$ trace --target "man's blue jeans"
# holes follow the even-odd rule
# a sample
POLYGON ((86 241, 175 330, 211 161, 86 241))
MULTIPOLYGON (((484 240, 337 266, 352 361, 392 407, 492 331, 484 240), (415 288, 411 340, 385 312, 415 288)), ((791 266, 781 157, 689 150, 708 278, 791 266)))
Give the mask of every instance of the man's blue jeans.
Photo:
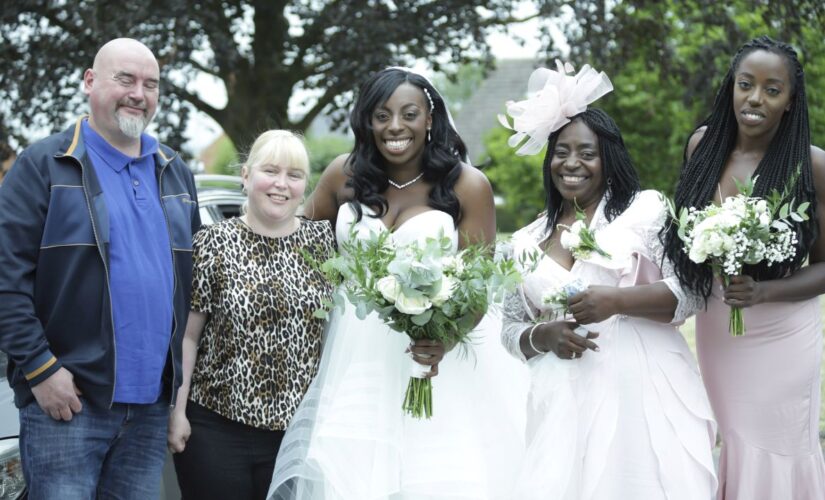
POLYGON ((161 473, 166 453, 166 437, 170 407, 163 396, 159 402, 147 405, 115 403, 111 409, 94 408, 82 397, 83 409, 68 422, 55 420, 45 414, 35 401, 20 410, 20 452, 30 500, 117 498, 143 500, 158 498, 161 473))

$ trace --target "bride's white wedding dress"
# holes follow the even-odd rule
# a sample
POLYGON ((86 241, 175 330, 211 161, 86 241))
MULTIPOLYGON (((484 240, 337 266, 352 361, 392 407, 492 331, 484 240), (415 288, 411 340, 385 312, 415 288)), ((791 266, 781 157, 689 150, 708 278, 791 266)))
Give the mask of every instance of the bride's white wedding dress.
MULTIPOLYGON (((270 499, 337 499, 354 500, 387 499, 509 499, 523 452, 524 409, 526 404, 527 377, 525 368, 507 354, 498 340, 501 324, 498 314, 488 314, 472 335, 474 343, 470 356, 462 356, 458 348, 449 353, 439 365, 439 375, 433 378, 433 417, 429 420, 416 420, 404 414, 401 408, 412 365, 406 350, 410 338, 388 328, 374 314, 360 321, 349 304, 345 310, 332 312, 318 374, 293 419, 281 445, 269 494, 270 499)), ((399 245, 443 234, 451 236, 455 249, 459 239, 451 216, 432 209, 410 218, 392 233, 392 240, 399 245)), ((356 223, 354 208, 346 203, 339 209, 336 231, 338 242, 350 237, 350 227, 355 227, 357 237, 388 229, 363 206, 364 216, 356 223)))

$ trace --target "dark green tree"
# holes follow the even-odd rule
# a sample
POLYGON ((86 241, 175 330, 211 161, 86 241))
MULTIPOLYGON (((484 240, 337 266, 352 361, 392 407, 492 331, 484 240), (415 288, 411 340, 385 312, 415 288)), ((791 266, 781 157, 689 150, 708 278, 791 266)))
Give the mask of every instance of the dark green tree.
POLYGON ((34 131, 62 129, 69 117, 85 110, 78 87, 83 69, 90 66, 97 49, 107 40, 121 36, 136 37, 154 50, 162 65, 162 110, 157 117, 162 138, 177 146, 192 108, 212 117, 241 150, 263 129, 275 127, 305 130, 318 114, 345 109, 352 99, 352 91, 370 73, 391 64, 410 64, 418 58, 426 58, 436 71, 473 60, 489 64, 491 57, 485 38, 490 31, 519 20, 510 15, 517 0, 492 0, 479 7, 477 2, 466 0, 375 0, 353 1, 327 0, 223 0, 148 2, 85 0, 42 1, 20 0, 1 4, 0 19, 0 123, 19 144, 26 144, 34 131), (225 86, 228 100, 224 108, 211 105, 194 90, 193 79, 201 73, 214 76, 225 86), (287 114, 291 98, 310 92, 304 115, 295 118, 287 114))
MULTIPOLYGON (((723 3, 707 0, 666 1, 627 0, 620 2, 601 0, 540 0, 536 3, 545 19, 561 18, 572 21, 558 24, 563 28, 571 52, 564 57, 578 68, 587 63, 609 74, 615 90, 594 104, 612 115, 618 123, 641 177, 643 186, 671 193, 678 178, 685 142, 694 129, 708 113, 719 84, 736 49, 751 38, 765 34, 793 44, 799 52, 806 72, 813 144, 825 145, 825 100, 817 99, 817 89, 825 87, 825 43, 821 34, 825 28, 825 5, 817 1, 737 0, 723 3)), ((540 211, 544 198, 539 183, 541 158, 525 159, 517 156, 505 143, 510 134, 503 130, 489 135, 486 141, 490 163, 485 171, 504 200, 499 217, 509 231, 531 220, 530 210, 540 211)), ((547 64, 554 68, 553 59, 560 56, 545 25, 542 37, 547 64)))
MULTIPOLYGON (((538 5, 544 17, 564 15, 574 20, 562 26, 571 51, 568 59, 578 67, 586 62, 606 72, 614 83, 615 91, 596 103, 615 118, 622 130, 645 186, 670 191, 675 187, 685 142, 694 128, 708 113, 718 86, 736 49, 749 39, 765 34, 792 44, 799 50, 806 73, 809 89, 822 80, 824 71, 825 45, 821 34, 825 28, 825 4, 816 0, 732 0, 724 3, 711 0, 627 0, 620 2, 604 0, 539 0, 538 5)), ((825 102, 809 97, 813 141, 825 132, 825 102)), ((546 58, 550 61, 559 54, 545 28, 546 58)))

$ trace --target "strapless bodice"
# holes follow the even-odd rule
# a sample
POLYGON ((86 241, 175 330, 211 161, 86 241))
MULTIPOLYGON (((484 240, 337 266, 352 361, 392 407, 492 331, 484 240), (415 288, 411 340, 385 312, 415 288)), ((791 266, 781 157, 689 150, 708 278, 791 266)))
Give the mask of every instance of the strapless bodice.
MULTIPOLYGON (((427 238, 435 238, 443 235, 451 238, 454 250, 458 248, 458 234, 451 216, 445 212, 438 210, 432 209, 413 216, 391 231, 391 239, 397 245, 403 246, 415 242, 422 242, 427 238)), ((363 216, 360 221, 356 221, 356 212, 352 203, 342 204, 339 209, 336 224, 336 233, 337 241, 342 242, 347 240, 350 236, 351 227, 355 227, 355 235, 359 238, 368 238, 370 234, 377 234, 388 229, 380 218, 374 217, 375 213, 370 207, 362 205, 363 216)))

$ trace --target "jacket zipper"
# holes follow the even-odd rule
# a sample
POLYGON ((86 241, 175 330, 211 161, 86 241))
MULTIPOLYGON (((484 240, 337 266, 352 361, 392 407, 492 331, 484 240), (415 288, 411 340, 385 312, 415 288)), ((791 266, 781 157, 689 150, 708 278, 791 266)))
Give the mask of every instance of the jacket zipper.
POLYGON ((97 227, 97 223, 93 213, 91 201, 89 197, 88 188, 86 181, 86 169, 81 161, 73 156, 69 156, 77 162, 80 167, 83 181, 83 190, 86 200, 93 232, 95 237, 96 245, 103 264, 106 277, 107 293, 109 298, 111 333, 111 337, 114 354, 113 361, 114 364, 113 369, 114 374, 110 396, 109 408, 112 408, 117 379, 116 375, 117 371, 117 351, 115 335, 114 317, 113 313, 112 304, 110 282, 110 275, 108 265, 102 249, 97 227))

